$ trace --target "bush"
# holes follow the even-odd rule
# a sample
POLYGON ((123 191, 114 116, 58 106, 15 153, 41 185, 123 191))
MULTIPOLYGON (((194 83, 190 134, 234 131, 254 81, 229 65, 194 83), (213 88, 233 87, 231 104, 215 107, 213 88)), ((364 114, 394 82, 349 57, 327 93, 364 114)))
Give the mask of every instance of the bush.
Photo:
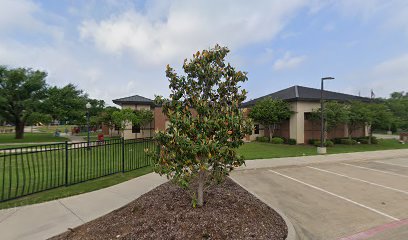
POLYGON ((318 141, 319 141, 320 144, 320 141, 316 139, 309 139, 308 142, 310 145, 315 145, 315 142, 318 141))
POLYGON ((369 140, 365 138, 361 138, 356 140, 362 144, 368 144, 369 142, 369 140))
POLYGON ((279 137, 273 137, 271 141, 272 144, 283 144, 284 143, 284 139, 283 139, 279 137))
POLYGON ((256 137, 256 141, 261 142, 269 142, 269 137, 265 136, 261 137, 256 137))
MULTIPOLYGON (((333 147, 334 145, 333 141, 330 140, 326 140, 325 145, 325 147, 333 147)), ((319 140, 315 140, 313 145, 317 147, 320 147, 321 143, 321 141, 319 140)))
POLYGON ((291 138, 287 140, 287 144, 292 145, 296 145, 297 143, 296 139, 291 139, 291 138))
POLYGON ((378 144, 379 142, 377 138, 373 136, 371 140, 371 143, 374 144, 378 144))
POLYGON ((341 139, 341 144, 349 145, 353 145, 357 144, 357 141, 353 139, 349 139, 347 138, 345 139, 341 139))
POLYGON ((335 144, 341 144, 341 142, 343 138, 335 138, 332 140, 334 143, 335 144))
POLYGON ((330 140, 326 140, 325 146, 328 147, 333 147, 334 146, 334 142, 330 140))

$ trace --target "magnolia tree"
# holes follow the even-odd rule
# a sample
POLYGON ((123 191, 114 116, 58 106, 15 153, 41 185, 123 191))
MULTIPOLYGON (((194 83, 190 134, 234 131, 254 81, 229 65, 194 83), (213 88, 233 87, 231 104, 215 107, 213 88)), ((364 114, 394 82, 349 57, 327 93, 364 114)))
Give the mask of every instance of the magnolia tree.
POLYGON ((153 157, 155 161, 155 171, 161 175, 166 175, 184 188, 190 190, 193 206, 203 206, 204 201, 203 196, 204 188, 214 183, 218 183, 234 169, 244 163, 244 159, 236 153, 235 149, 242 145, 245 135, 251 133, 251 124, 250 120, 245 119, 239 106, 246 98, 246 91, 240 88, 239 84, 247 80, 246 72, 238 71, 228 63, 224 62, 229 49, 216 45, 213 49, 197 52, 190 61, 185 60, 183 66, 185 76, 180 76, 168 65, 165 73, 169 80, 171 93, 169 99, 156 98, 156 103, 161 104, 163 108, 163 112, 169 120, 169 126, 165 131, 157 132, 155 139, 159 145, 159 151, 155 152, 153 157))
POLYGON ((250 110, 249 116, 255 121, 263 125, 268 128, 269 132, 269 139, 271 142, 275 131, 281 122, 290 118, 293 113, 290 109, 289 103, 279 99, 273 99, 269 97, 256 103, 254 107, 250 110))

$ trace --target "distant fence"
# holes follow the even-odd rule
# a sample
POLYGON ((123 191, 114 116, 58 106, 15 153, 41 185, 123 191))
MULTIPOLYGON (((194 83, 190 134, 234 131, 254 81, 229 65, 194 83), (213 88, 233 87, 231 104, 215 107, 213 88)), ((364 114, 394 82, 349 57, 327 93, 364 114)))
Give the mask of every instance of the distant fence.
POLYGON ((144 149, 153 149, 156 145, 152 139, 134 139, 126 140, 122 139, 117 139, 107 140, 103 142, 93 141, 88 145, 87 142, 75 143, 60 143, 14 148, 0 149, 0 202, 2 202, 39 192, 63 186, 67 186, 86 181, 117 173, 130 171, 151 165, 151 161, 144 149))

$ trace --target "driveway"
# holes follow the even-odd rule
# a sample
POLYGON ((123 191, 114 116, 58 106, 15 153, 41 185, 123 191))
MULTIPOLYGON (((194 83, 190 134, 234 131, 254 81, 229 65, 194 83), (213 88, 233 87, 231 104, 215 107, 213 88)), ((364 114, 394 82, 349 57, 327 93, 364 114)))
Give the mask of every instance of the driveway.
POLYGON ((281 166, 266 167, 264 159, 261 168, 243 169, 233 173, 232 178, 244 187, 258 196, 263 200, 276 207, 288 217, 294 226, 299 239, 374 239, 378 240, 393 239, 408 239, 408 151, 404 150, 403 154, 388 156, 386 151, 371 153, 372 159, 364 159, 358 155, 343 154, 336 156, 318 156, 316 161, 311 157, 307 157, 311 161, 303 160, 296 161, 302 165, 298 165, 293 159, 288 160, 289 165, 277 164, 281 166), (321 160, 326 157, 327 161, 321 160))

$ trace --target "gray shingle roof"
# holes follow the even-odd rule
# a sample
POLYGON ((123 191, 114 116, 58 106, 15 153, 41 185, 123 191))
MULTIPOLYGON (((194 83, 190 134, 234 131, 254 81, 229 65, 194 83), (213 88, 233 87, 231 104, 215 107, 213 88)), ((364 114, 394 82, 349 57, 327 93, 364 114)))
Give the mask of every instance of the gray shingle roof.
MULTIPOLYGON (((287 101, 320 101, 320 95, 321 90, 319 89, 312 88, 300 86, 293 86, 267 95, 242 103, 242 107, 246 107, 254 105, 258 101, 263 99, 267 97, 271 97, 275 99, 279 99, 287 101)), ((370 98, 361 97, 353 95, 341 93, 323 90, 323 95, 324 99, 329 100, 333 100, 342 102, 349 101, 357 100, 362 101, 370 101, 370 98)))
POLYGON ((120 105, 125 104, 143 104, 154 105, 154 101, 148 98, 143 97, 139 95, 133 95, 135 96, 131 96, 117 99, 113 100, 113 103, 120 105))

